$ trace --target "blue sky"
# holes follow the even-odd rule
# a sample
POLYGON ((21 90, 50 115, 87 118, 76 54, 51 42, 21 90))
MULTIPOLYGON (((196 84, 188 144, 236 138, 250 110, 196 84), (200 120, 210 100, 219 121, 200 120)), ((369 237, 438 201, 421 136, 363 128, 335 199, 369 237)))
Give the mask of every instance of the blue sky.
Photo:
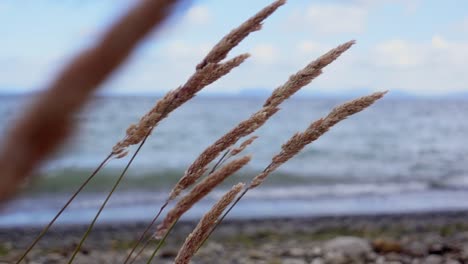
MULTIPOLYGON (((326 1, 300 0, 291 0, 264 23, 264 29, 252 35, 229 55, 234 56, 248 51, 253 56, 243 65, 221 80, 207 88, 203 93, 220 93, 233 94, 253 88, 272 89, 283 83, 289 76, 326 51, 351 39, 357 40, 357 44, 341 58, 333 64, 308 88, 306 92, 341 93, 364 89, 379 90, 399 90, 421 95, 436 95, 455 92, 468 92, 468 0, 330 0, 326 1)), ((45 86, 63 65, 75 54, 93 43, 102 31, 134 2, 129 0, 68 0, 64 1, 42 0, 0 0, 0 92, 25 92, 40 89, 45 86)), ((239 0, 235 1, 199 0, 183 8, 162 31, 147 38, 127 63, 102 87, 105 91, 115 93, 159 93, 175 88, 184 82, 207 51, 225 34, 273 0, 239 0)))

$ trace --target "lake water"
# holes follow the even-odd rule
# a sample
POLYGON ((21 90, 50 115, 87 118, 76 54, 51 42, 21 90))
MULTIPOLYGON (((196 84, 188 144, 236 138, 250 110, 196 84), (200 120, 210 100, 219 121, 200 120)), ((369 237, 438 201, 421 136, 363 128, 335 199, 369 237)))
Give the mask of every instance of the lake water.
MULTIPOLYGON (((248 194, 233 212, 232 217, 270 217, 375 213, 387 212, 391 213, 436 210, 451 210, 468 209, 468 171, 468 147, 465 142, 468 132, 468 100, 442 99, 399 99, 390 98, 382 100, 363 112, 339 124, 272 175, 265 185, 248 194)), ((129 221, 149 219, 152 211, 158 209, 170 189, 194 159, 208 146, 238 123, 247 118, 263 104, 262 98, 196 98, 177 110, 158 126, 136 159, 123 185, 112 199, 101 221, 129 221)), ((5 207, 0 214, 0 225, 42 224, 48 221, 77 187, 82 179, 92 171, 123 135, 129 124, 134 123, 153 105, 157 97, 100 97, 93 101, 88 109, 78 116, 80 126, 71 140, 39 173, 42 177, 29 190, 5 207)), ((281 145, 296 132, 304 130, 311 122, 326 114, 345 99, 302 98, 290 100, 282 106, 282 110, 255 133, 260 138, 244 152, 253 154, 252 162, 220 189, 211 194, 189 213, 187 217, 199 217, 231 184, 242 180, 247 182, 269 164, 271 157, 280 150, 281 145)), ((128 159, 113 160, 63 216, 61 223, 88 222, 128 159)), ((0 130, 1 134, 28 99, 23 97, 0 97, 0 130)))

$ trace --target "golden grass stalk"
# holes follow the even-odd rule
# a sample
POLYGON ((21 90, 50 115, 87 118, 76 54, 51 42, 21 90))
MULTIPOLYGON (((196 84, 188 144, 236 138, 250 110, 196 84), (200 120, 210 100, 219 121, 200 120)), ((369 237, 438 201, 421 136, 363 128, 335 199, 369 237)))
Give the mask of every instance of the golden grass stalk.
POLYGON ((214 172, 208 177, 204 179, 193 188, 187 195, 180 199, 176 205, 168 213, 165 218, 162 222, 158 227, 155 236, 160 239, 176 221, 197 202, 208 194, 211 190, 222 182, 228 177, 240 169, 250 161, 251 157, 249 156, 244 156, 244 157, 234 160, 214 172))
MULTIPOLYGON (((196 68, 196 72, 192 76, 186 84, 169 93, 154 106, 146 115, 142 117, 138 124, 134 124, 129 127, 126 132, 126 136, 113 147, 113 154, 117 155, 125 152, 128 147, 140 143, 154 128, 154 127, 172 111, 193 97, 199 91, 207 85, 215 81, 229 72, 232 67, 229 70, 220 69, 218 63, 227 57, 228 53, 252 32, 260 30, 262 21, 272 14, 276 9, 285 3, 285 0, 278 0, 261 11, 225 36, 220 42, 216 44, 213 48, 196 68)), ((237 59, 238 65, 246 59, 247 55, 242 55, 237 59)))
POLYGON ((73 117, 89 99, 92 93, 127 57, 140 40, 155 26, 161 24, 170 13, 172 7, 178 0, 145 0, 134 8, 110 28, 95 46, 83 52, 70 62, 57 77, 26 110, 9 132, 4 141, 4 145, 0 153, 0 163, 2 184, 0 186, 0 201, 7 199, 15 193, 23 180, 58 148, 73 129, 74 123, 73 117))
POLYGON ((211 208, 209 212, 205 214, 191 234, 187 237, 183 245, 179 251, 175 259, 175 264, 188 264, 198 249, 201 244, 206 238, 220 216, 227 207, 236 197, 245 186, 243 183, 239 183, 231 188, 232 189, 222 196, 220 200, 211 208))
POLYGON ((308 84, 314 79, 322 73, 322 69, 338 58, 343 53, 351 47, 356 42, 350 41, 339 46, 320 57, 292 76, 289 79, 285 84, 275 89, 271 96, 266 101, 262 109, 255 113, 249 118, 239 124, 202 152, 196 160, 190 166, 184 175, 175 186, 171 192, 169 200, 175 199, 182 191, 195 182, 207 171, 207 166, 221 153, 236 143, 241 138, 250 134, 260 127, 273 115, 279 110, 278 106, 301 88, 308 84))
POLYGON ((311 143, 327 132, 328 130, 339 122, 354 114, 358 113, 371 105, 376 101, 384 96, 387 92, 377 92, 370 95, 359 98, 343 104, 335 108, 325 117, 314 122, 302 133, 297 133, 284 144, 280 153, 273 157, 272 161, 265 170, 254 178, 248 188, 252 189, 260 185, 266 178, 270 174, 302 150, 307 145, 311 143))

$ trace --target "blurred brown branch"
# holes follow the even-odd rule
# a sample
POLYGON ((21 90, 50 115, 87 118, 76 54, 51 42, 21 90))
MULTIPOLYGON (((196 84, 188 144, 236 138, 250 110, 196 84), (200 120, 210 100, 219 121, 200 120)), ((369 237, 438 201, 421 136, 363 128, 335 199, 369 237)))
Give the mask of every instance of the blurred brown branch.
POLYGON ((9 198, 17 192, 18 188, 29 175, 60 146, 73 129, 74 122, 73 117, 89 99, 92 94, 128 56, 138 43, 154 27, 161 24, 169 15, 177 0, 143 0, 113 25, 95 46, 85 51, 70 62, 44 92, 34 101, 11 128, 3 141, 2 149, 0 149, 0 202, 9 198))

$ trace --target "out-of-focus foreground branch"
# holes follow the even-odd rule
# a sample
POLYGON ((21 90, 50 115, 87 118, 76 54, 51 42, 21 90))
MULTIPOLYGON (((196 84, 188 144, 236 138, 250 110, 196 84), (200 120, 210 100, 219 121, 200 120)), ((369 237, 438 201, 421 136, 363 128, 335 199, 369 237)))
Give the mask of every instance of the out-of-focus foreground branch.
POLYGON ((58 76, 21 115, 3 139, 0 151, 0 202, 3 202, 14 195, 28 176, 61 145, 73 129, 74 122, 73 117, 89 99, 92 94, 128 56, 138 43, 152 28, 160 25, 170 14, 177 0, 143 0, 113 25, 96 45, 80 54, 66 66, 58 76))

